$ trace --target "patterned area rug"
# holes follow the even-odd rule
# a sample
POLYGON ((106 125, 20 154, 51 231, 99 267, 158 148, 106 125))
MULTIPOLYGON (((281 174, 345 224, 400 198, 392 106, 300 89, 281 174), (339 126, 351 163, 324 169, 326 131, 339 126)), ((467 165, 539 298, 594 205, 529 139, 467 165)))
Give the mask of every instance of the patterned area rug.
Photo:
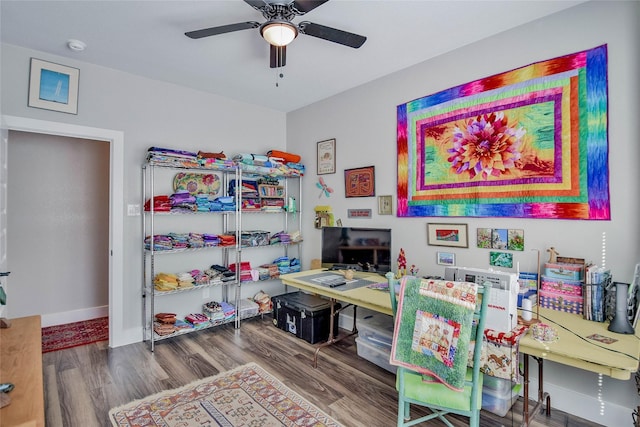
POLYGON ((294 427, 306 426, 321 427, 325 426, 338 427, 342 426, 319 409, 288 388, 255 363, 250 363, 232 370, 201 380, 180 388, 159 393, 110 410, 109 415, 113 426, 118 427, 156 426, 171 427, 209 426, 242 427, 260 426, 265 427, 287 426, 294 427))
POLYGON ((85 345, 96 342, 109 340, 108 321, 108 317, 101 318, 42 328, 42 352, 44 353, 85 345))

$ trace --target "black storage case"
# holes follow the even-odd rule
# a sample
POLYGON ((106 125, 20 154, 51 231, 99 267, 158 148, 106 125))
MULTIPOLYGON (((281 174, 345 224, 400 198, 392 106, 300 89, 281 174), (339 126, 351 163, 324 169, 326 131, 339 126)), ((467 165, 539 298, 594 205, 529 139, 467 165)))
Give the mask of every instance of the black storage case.
MULTIPOLYGON (((301 292, 295 292, 272 297, 273 309, 273 322, 279 329, 289 332, 302 339, 312 344, 322 341, 326 341, 329 336, 331 309, 330 302, 325 299, 312 295, 301 292)), ((334 318, 333 331, 335 337, 338 333, 338 323, 339 315, 336 311, 334 318)), ((337 310, 342 306, 338 303, 334 303, 334 310, 337 310)))

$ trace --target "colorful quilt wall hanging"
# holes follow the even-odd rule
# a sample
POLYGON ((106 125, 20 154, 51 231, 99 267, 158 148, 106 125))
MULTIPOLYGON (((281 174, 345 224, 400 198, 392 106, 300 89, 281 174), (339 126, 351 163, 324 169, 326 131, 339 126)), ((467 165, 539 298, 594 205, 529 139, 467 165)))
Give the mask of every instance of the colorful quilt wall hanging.
POLYGON ((610 220, 607 119, 607 45, 540 62, 464 84, 397 106, 398 198, 398 217, 504 217, 591 220, 610 220))

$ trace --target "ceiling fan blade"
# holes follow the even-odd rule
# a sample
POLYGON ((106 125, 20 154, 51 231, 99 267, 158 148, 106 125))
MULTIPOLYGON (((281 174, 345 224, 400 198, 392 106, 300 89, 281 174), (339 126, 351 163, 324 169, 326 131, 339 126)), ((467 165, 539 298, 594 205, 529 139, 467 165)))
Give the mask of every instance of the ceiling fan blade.
POLYGON ((270 68, 275 68, 284 67, 286 64, 286 46, 278 46, 270 45, 270 68))
POLYGON ((320 6, 330 0, 293 0, 293 7, 302 14, 306 13, 320 6))
POLYGON ((258 28, 261 25, 257 22, 253 21, 244 22, 203 29, 187 32, 184 34, 188 37, 195 39, 221 34, 237 31, 248 29, 258 28))
POLYGON ((255 9, 261 11, 266 7, 266 4, 264 0, 244 0, 245 2, 255 9))
POLYGON ((305 21, 298 24, 299 31, 304 34, 354 48, 359 48, 366 41, 366 37, 329 27, 305 21))

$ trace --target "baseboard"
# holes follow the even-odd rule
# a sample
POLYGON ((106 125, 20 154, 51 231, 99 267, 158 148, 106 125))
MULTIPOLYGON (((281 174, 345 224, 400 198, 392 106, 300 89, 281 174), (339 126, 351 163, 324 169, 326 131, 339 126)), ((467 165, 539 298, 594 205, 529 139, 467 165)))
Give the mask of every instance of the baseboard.
MULTIPOLYGON (((556 409, 605 426, 623 426, 632 424, 632 413, 635 408, 627 408, 616 403, 577 392, 576 390, 564 388, 544 380, 545 392, 550 393, 552 411, 556 409), (579 408, 579 412, 575 411, 579 408)), ((531 379, 529 389, 530 399, 534 399, 537 396, 538 384, 537 380, 531 379)), ((536 417, 545 417, 543 413, 536 417)))
POLYGON ((101 317, 105 317, 109 315, 109 306, 101 306, 99 307, 95 307, 71 311, 41 315, 41 322, 43 327, 66 324, 76 322, 93 319, 101 317))

